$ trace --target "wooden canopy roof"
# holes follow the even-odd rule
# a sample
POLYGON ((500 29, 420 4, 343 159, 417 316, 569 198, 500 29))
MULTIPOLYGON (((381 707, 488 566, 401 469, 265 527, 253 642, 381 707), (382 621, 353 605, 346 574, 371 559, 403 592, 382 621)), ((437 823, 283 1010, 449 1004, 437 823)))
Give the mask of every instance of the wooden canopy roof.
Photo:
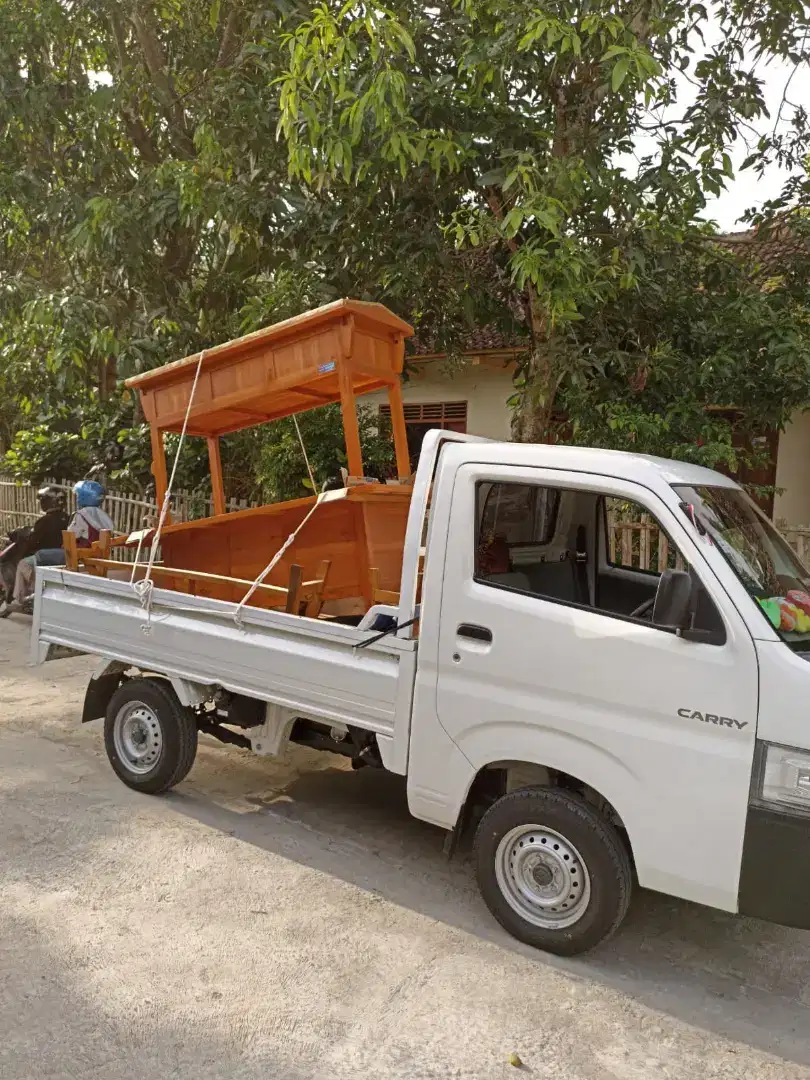
MULTIPOLYGON (((411 327, 381 304, 342 299, 205 351, 188 423, 188 434, 210 437, 221 435, 330 403, 386 387, 398 386, 403 366, 405 339, 414 332, 411 327)), ((140 392, 145 416, 155 431, 181 431, 200 357, 199 353, 127 380, 126 385, 140 392)))

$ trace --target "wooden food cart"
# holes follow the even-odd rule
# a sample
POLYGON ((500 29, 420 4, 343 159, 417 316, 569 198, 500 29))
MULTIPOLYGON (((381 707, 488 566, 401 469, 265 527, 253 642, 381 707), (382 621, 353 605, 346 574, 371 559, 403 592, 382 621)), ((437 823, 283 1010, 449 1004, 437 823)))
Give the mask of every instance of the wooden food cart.
MULTIPOLYGON (((227 513, 219 444, 223 435, 339 401, 345 436, 348 479, 343 490, 328 492, 273 572, 249 600, 252 605, 305 613, 362 614, 376 601, 391 602, 399 588, 405 530, 411 494, 410 467, 400 385, 406 339, 413 328, 380 304, 341 300, 211 349, 195 355, 127 380, 127 386, 138 390, 150 429, 158 505, 162 505, 168 482, 163 433, 182 431, 199 365, 199 373, 188 418, 187 435, 207 440, 215 515, 203 519, 165 525, 160 539, 162 560, 152 568, 156 586, 237 603, 316 502, 314 496, 227 513), (356 397, 382 388, 388 391, 398 480, 386 483, 365 481, 356 409, 356 397)), ((125 543, 127 538, 106 538, 89 550, 68 552, 68 564, 84 565, 90 573, 105 573, 111 566, 109 546, 125 543)))

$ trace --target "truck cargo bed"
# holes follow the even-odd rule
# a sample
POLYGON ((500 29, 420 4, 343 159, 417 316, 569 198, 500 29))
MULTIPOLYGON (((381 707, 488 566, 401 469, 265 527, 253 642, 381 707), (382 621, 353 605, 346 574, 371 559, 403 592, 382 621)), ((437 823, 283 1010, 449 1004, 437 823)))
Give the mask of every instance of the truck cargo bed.
POLYGON ((355 647, 375 634, 333 622, 255 608, 243 608, 241 627, 234 621, 235 604, 161 589, 154 590, 151 622, 129 583, 53 568, 38 570, 32 644, 34 664, 65 648, 96 655, 147 671, 223 689, 291 709, 303 717, 359 726, 382 736, 391 756, 399 757, 391 740, 407 742, 417 642, 390 635, 360 650, 355 647))

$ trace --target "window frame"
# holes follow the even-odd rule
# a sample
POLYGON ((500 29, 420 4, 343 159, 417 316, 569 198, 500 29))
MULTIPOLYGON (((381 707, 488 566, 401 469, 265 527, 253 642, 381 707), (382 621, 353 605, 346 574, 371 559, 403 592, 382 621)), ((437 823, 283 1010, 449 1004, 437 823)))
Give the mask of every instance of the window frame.
MULTIPOLYGON (((594 548, 596 563, 600 556, 600 547, 607 560, 608 542, 605 498, 610 497, 620 497, 587 487, 570 487, 563 483, 551 484, 542 479, 532 480, 521 478, 513 480, 480 477, 474 481, 473 508, 475 517, 472 579, 475 584, 501 591, 613 619, 636 626, 641 626, 674 636, 679 636, 676 628, 658 625, 647 619, 610 611, 599 607, 528 590, 482 577, 478 574, 478 553, 480 541, 482 515, 478 511, 479 491, 482 485, 511 484, 522 486, 533 484, 538 487, 553 487, 559 494, 556 514, 558 518, 563 496, 567 492, 577 495, 592 495, 597 501, 595 508, 595 525, 598 534, 600 518, 602 525, 601 537, 597 536, 594 548), (598 500, 602 501, 603 515, 599 513, 598 500)), ((729 630, 723 613, 697 571, 691 568, 716 611, 724 629, 724 641, 705 642, 716 647, 725 647, 729 640, 729 630)), ((678 544, 663 530, 675 550, 679 553, 686 569, 690 569, 691 565, 678 544)), ((661 573, 617 566, 616 570, 654 576, 660 579, 661 573)), ((645 509, 662 529, 658 516, 649 507, 645 509)), ((643 506, 635 497, 631 496, 627 499, 643 506)))

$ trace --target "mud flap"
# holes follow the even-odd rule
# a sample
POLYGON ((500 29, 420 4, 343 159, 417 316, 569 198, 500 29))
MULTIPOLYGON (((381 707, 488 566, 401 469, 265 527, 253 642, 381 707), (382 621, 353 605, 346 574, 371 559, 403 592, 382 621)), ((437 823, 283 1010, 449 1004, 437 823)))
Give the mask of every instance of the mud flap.
POLYGON ((82 718, 82 723, 84 723, 104 717, 110 700, 121 682, 123 671, 114 669, 93 677, 88 685, 85 697, 82 718))

